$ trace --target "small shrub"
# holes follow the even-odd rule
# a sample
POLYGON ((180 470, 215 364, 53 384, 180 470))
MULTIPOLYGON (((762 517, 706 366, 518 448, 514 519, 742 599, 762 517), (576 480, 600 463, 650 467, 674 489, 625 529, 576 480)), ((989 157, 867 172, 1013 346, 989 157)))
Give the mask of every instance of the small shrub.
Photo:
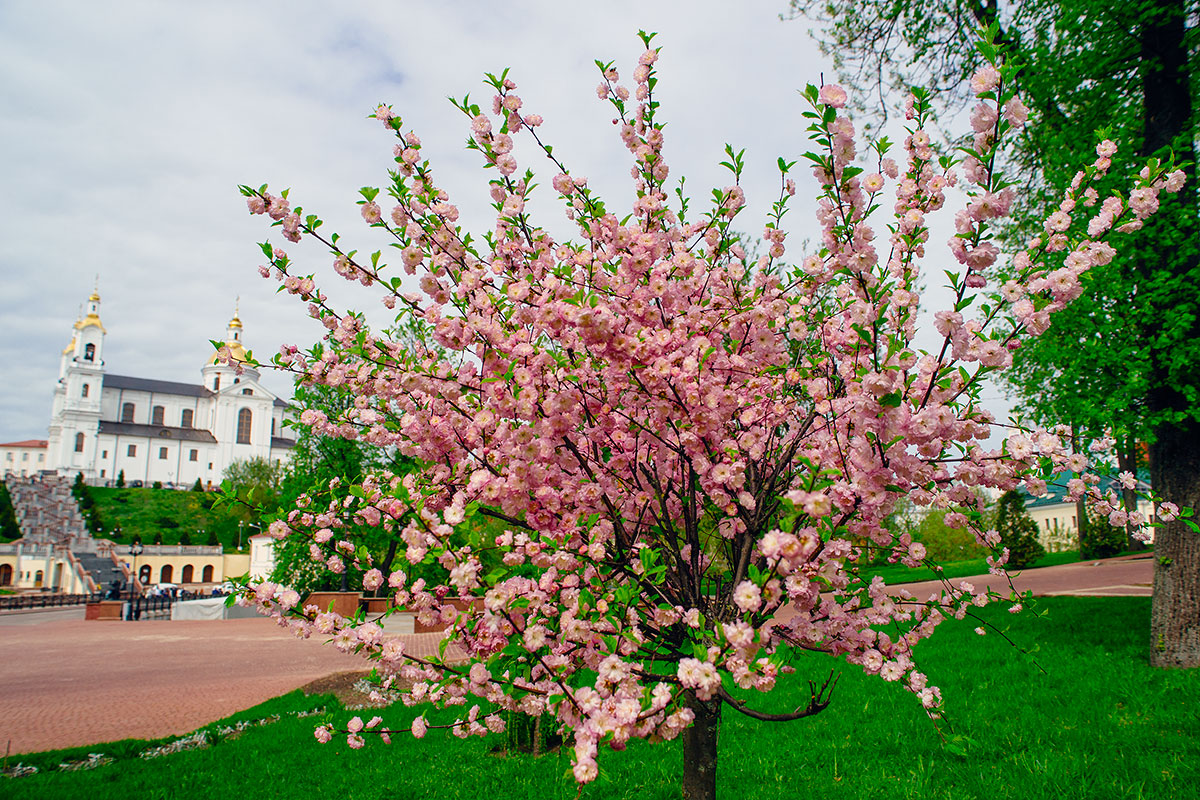
POLYGON ((563 742, 558 723, 552 715, 531 716, 520 712, 510 711, 504 713, 506 724, 505 728, 506 736, 505 743, 498 748, 510 753, 518 752, 531 754, 537 756, 556 750, 563 742))
POLYGON ((945 524, 946 510, 936 509, 927 513, 913 533, 913 539, 920 542, 925 546, 928 557, 937 562, 950 562, 968 560, 986 555, 987 551, 976 542, 974 534, 968 528, 951 528, 945 524))
POLYGON ((155 520, 155 524, 163 528, 174 529, 180 527, 179 523, 174 519, 164 516, 160 516, 155 520))
POLYGON ((192 487, 192 492, 204 492, 204 487, 202 481, 198 477, 192 487))
POLYGON ((995 528, 1000 535, 1002 544, 1009 549, 1010 556, 1007 566, 1012 569, 1021 569, 1031 565, 1044 556, 1045 551, 1038 538, 1038 529, 1036 523, 1024 510, 1024 500, 1020 494, 1015 491, 1009 491, 1000 498, 997 509, 995 528))
POLYGON ((1124 529, 1110 525, 1105 519, 1093 520, 1089 514, 1081 530, 1081 558, 1086 559, 1108 558, 1117 555, 1125 549, 1126 543, 1126 533, 1124 529))
POLYGON ((161 481, 160 481, 155 480, 152 485, 152 488, 157 489, 162 489, 163 485, 161 481))
POLYGON ((116 488, 124 488, 126 485, 125 474, 122 468, 119 473, 116 482, 116 488))

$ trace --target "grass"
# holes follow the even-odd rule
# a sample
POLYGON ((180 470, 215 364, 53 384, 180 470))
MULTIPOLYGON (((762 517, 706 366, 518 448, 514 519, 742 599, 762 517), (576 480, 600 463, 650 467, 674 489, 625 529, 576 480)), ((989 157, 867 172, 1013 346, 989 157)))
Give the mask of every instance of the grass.
MULTIPOLYGON (((228 549, 233 549, 238 541, 238 520, 248 521, 241 509, 213 505, 216 496, 211 493, 164 489, 138 488, 89 487, 88 491, 93 500, 106 536, 119 524, 121 530, 120 543, 130 543, 136 535, 145 545, 154 542, 156 535, 161 533, 164 544, 178 544, 182 535, 186 533, 193 545, 209 544, 209 534, 215 531, 220 543, 228 549)), ((242 532, 243 548, 255 530, 245 527, 242 532)))
MULTIPOLYGON (((867 581, 876 575, 881 576, 885 583, 889 585, 938 579, 939 574, 927 567, 911 568, 898 564, 883 564, 864 568, 861 572, 867 581)), ((989 569, 985 558, 980 558, 946 563, 942 565, 944 571, 939 576, 948 579, 985 574, 989 569)), ((1086 559, 1081 559, 1078 551, 1063 551, 1047 554, 1038 560, 1030 569, 1075 563, 1086 559)), ((1132 554, 1137 551, 1129 551, 1121 555, 1132 554)))
MULTIPOLYGON (((975 621, 951 622, 918 648, 919 663, 946 695, 948 713, 938 732, 909 693, 824 656, 805 657, 803 670, 769 699, 776 710, 807 702, 806 678, 823 679, 832 666, 842 673, 831 708, 814 718, 772 726, 726 711, 720 741, 719 794, 724 800, 814 797, 830 800, 869 798, 993 800, 1196 797, 1200 772, 1200 671, 1152 670, 1146 663, 1149 598, 1051 598, 1039 601, 1036 614, 1008 615, 1001 605, 982 614, 1036 656, 1025 656, 994 632, 981 638, 974 633, 975 621)), ((43 774, 0 782, 0 795, 13 798, 148 798, 253 796, 299 798, 544 798, 575 798, 568 751, 537 757, 493 754, 494 739, 460 741, 435 730, 423 742, 399 735, 390 748, 374 742, 356 752, 339 741, 320 747, 311 736, 319 718, 286 718, 211 747, 148 761, 127 758, 92 771, 43 774)), ((581 792, 584 798, 677 798, 680 744, 633 742, 625 752, 602 751, 600 778, 581 792)), ((334 702, 293 693, 237 715, 236 720, 334 702)), ((132 752, 125 742, 21 757, 22 762, 53 764, 93 752, 132 752)), ((381 713, 389 725, 405 727, 416 711, 398 705, 381 713)), ((331 716, 338 724, 357 713, 338 709, 331 716)))

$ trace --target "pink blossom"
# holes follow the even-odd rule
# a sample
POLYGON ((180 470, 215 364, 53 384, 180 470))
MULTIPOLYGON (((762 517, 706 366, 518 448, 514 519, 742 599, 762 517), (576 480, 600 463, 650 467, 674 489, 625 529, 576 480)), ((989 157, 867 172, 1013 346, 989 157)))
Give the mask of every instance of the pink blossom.
MULTIPOLYGON (((649 83, 657 52, 650 49, 634 68, 636 99, 608 67, 598 94, 626 101, 613 124, 634 183, 629 205, 599 195, 550 159, 549 173, 518 170, 517 148, 550 154, 508 78, 494 78, 493 115, 468 113, 469 144, 490 170, 475 208, 495 208, 489 227, 469 233, 416 135, 389 112, 388 231, 400 260, 386 267, 326 230, 333 275, 380 291, 388 319, 348 312, 281 249, 267 270, 321 327, 320 348, 282 347, 278 363, 340 402, 299 414, 304 433, 362 444, 422 466, 411 471, 374 467, 349 487, 338 480, 302 496, 269 532, 297 543, 314 570, 361 576, 364 591, 383 588, 382 552, 388 552, 388 602, 431 628, 445 629, 446 652, 406 650, 388 615, 339 615, 300 601, 295 591, 260 581, 245 595, 301 636, 320 634, 340 650, 372 658, 385 685, 411 684, 404 703, 464 709, 448 727, 460 738, 502 729, 502 720, 480 706, 549 718, 574 741, 573 775, 582 783, 596 779, 601 743, 621 750, 632 739, 672 739, 696 719, 690 699, 726 701, 722 687, 769 692, 782 668, 771 661, 781 645, 826 653, 900 685, 937 715, 942 697, 909 654, 946 619, 961 618, 993 597, 964 584, 924 601, 863 574, 861 555, 916 566, 930 557, 923 544, 884 525, 901 497, 972 530, 995 575, 1010 557, 997 532, 972 523, 980 491, 1047 490, 1039 468, 1071 469, 1067 490, 1116 522, 1140 524, 1065 445, 1063 430, 1009 429, 1008 441, 994 445, 983 376, 1012 367, 1012 358, 1084 289, 1083 273, 1114 258, 1113 227, 1139 225, 1178 178, 1154 166, 1101 202, 1113 146, 1104 143, 1024 250, 1011 253, 991 222, 1010 213, 1016 194, 990 156, 1029 112, 1015 99, 988 97, 975 111, 965 141, 980 153, 953 167, 936 160, 935 121, 915 96, 908 104, 901 165, 873 149, 861 165, 855 134, 843 88, 827 84, 811 99, 817 222, 810 232, 788 237, 794 174, 783 174, 766 220, 731 222, 752 207, 739 180, 682 213, 649 83), (567 220, 545 228, 528 196, 548 178, 567 220), (957 299, 940 307, 922 290, 948 266, 957 299), (751 255, 733 230, 763 230, 762 252, 751 255), (947 260, 940 239, 939 212, 954 217, 947 260), (1094 201, 1100 207, 1078 219, 1089 238, 1068 237, 1074 215, 1094 201), (473 509, 490 518, 486 535, 466 524, 473 509)), ((291 238, 306 229, 285 198, 263 192, 261 207, 291 238)), ((982 94, 999 90, 1002 68, 980 69, 971 88, 982 94)), ((351 748, 382 723, 354 718, 346 731, 351 748)), ((360 209, 368 226, 386 224, 373 199, 360 209)), ((410 729, 420 739, 429 723, 419 715, 410 729)), ((1179 511, 1161 502, 1160 520, 1179 511)))
POLYGON ((987 64, 978 69, 971 80, 971 89, 977 95, 995 90, 999 85, 1001 76, 997 68, 991 64, 987 64))
POLYGON ((848 99, 845 89, 836 84, 825 84, 820 88, 818 97, 820 102, 834 108, 840 108, 844 107, 848 99))

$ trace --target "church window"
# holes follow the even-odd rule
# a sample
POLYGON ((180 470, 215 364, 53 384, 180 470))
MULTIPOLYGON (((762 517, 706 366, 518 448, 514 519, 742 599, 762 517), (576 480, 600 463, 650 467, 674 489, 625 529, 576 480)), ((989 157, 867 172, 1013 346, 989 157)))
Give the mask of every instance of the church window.
POLYGON ((89 394, 89 384, 83 384, 81 392, 81 397, 87 398, 89 394))
POLYGON ((108 451, 103 449, 102 454, 102 458, 107 460, 108 456, 108 451))
MULTIPOLYGON (((28 461, 29 454, 27 453, 23 453, 22 456, 22 461, 28 461)), ((78 437, 82 437, 83 434, 78 434, 77 436, 77 440, 78 442, 78 437)), ((77 451, 81 451, 81 449, 77 447, 77 451)))
POLYGON ((251 409, 244 408, 239 411, 238 415, 236 441, 240 444, 249 444, 251 441, 251 434, 252 414, 251 409))
POLYGON ((198 462, 198 450, 192 448, 189 452, 189 462, 198 462))
POLYGON ((126 423, 132 423, 134 420, 135 404, 131 402, 127 402, 122 405, 121 422, 126 423))
POLYGON ((273 417, 272 419, 271 426, 271 435, 274 436, 276 435, 276 421, 273 417))
POLYGON ((90 361, 94 361, 95 355, 95 344, 90 343, 85 346, 85 352, 84 356, 85 360, 90 361))
POLYGON ((40 463, 44 462, 45 458, 45 454, 43 453, 39 453, 38 456, 38 462, 40 463))
POLYGON ((245 395, 252 395, 252 390, 248 388, 242 390, 242 394, 245 395))
POLYGON ((213 387, 214 391, 219 390, 220 386, 220 375, 214 376, 214 382, 213 387))
POLYGON ((84 433, 77 433, 75 439, 75 452, 83 453, 84 447, 84 433))
POLYGON ((192 409, 183 409, 181 416, 181 427, 185 428, 189 428, 193 427, 194 413, 192 409))
POLYGON ((163 460, 167 459, 168 455, 168 448, 164 447, 159 447, 159 459, 163 460))
POLYGON ((136 445, 130 444, 127 448, 127 456, 132 457, 136 456, 136 445))
POLYGON ((165 410, 163 406, 154 406, 152 410, 152 418, 151 425, 164 425, 165 410))

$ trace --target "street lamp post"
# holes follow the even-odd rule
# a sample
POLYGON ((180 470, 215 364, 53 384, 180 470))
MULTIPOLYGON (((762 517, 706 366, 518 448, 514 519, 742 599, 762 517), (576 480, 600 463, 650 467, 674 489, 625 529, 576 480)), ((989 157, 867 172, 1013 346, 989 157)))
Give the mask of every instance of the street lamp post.
POLYGON ((134 620, 134 607, 137 577, 137 569, 136 558, 145 550, 139 538, 135 538, 129 548, 129 552, 132 558, 132 563, 130 585, 130 603, 127 617, 127 621, 134 620))

